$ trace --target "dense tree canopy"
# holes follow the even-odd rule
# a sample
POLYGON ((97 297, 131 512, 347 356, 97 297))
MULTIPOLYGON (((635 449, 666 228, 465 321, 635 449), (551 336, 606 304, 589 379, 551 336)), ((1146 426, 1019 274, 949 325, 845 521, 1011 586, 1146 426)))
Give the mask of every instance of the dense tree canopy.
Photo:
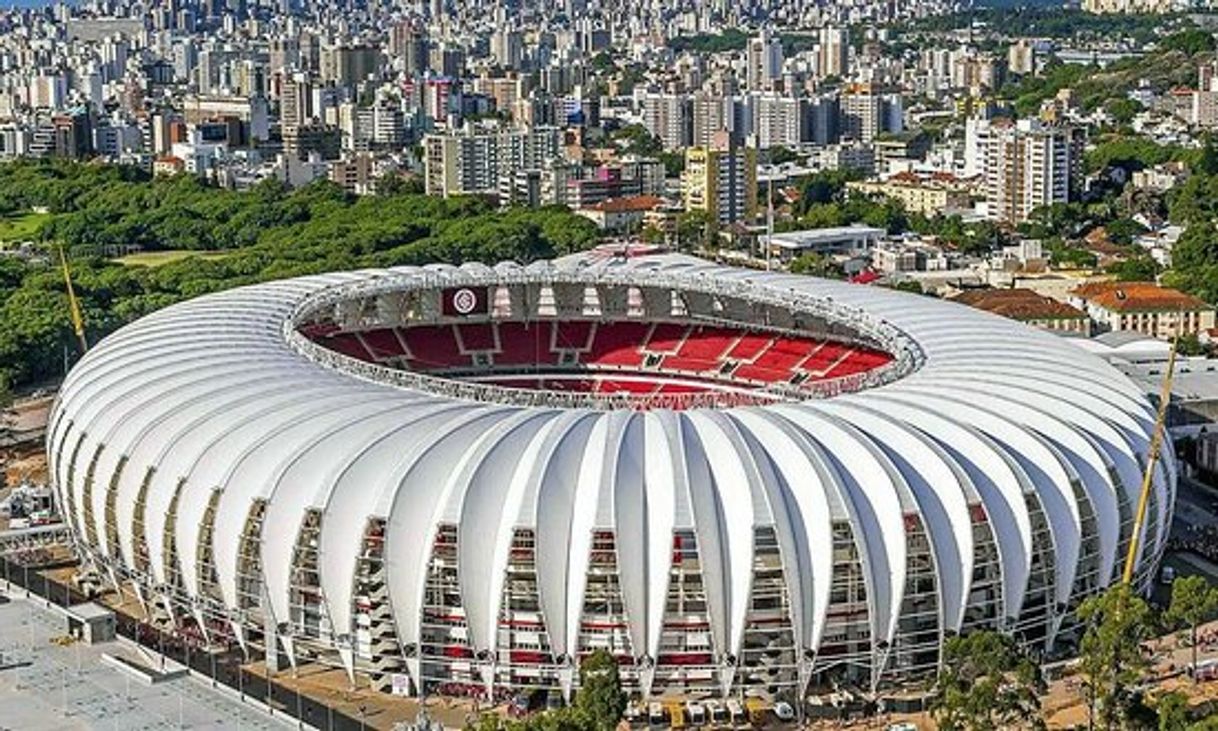
POLYGON ((1205 577, 1198 575, 1178 577, 1172 584, 1171 601, 1164 619, 1170 623, 1184 628, 1188 630, 1192 666, 1196 668, 1198 645, 1198 629, 1203 622, 1213 618, 1218 609, 1218 589, 1210 585, 1205 577))
POLYGON ((1153 616, 1150 607, 1127 584, 1115 585, 1102 594, 1088 598, 1078 607, 1077 616, 1085 627, 1080 648, 1080 666, 1088 691, 1093 718, 1104 728, 1120 728, 1140 706, 1140 698, 1134 694, 1134 688, 1141 679, 1149 663, 1141 645, 1153 635, 1153 616))
POLYGON ((611 731, 618 726, 627 705, 627 698, 622 688, 616 660, 605 649, 596 649, 580 663, 580 686, 573 705, 532 714, 519 720, 507 719, 495 713, 485 713, 466 726, 466 731, 611 731))
MULTIPOLYGON (((126 168, 23 162, 0 166, 0 214, 13 214, 44 206, 55 213, 40 231, 43 239, 62 242, 71 254, 74 281, 92 340, 133 319, 177 301, 225 288, 285 277, 370 266, 512 260, 525 262, 585 249, 599 240, 594 224, 561 208, 498 210, 482 200, 467 198, 439 199, 391 189, 384 195, 357 198, 326 182, 291 191, 274 182, 263 183, 250 192, 221 191, 185 177, 154 181, 126 168), (125 266, 103 258, 109 247, 137 243, 146 249, 224 251, 220 258, 192 257, 154 268, 125 266)), ((0 257, 0 377, 18 386, 62 373, 66 349, 73 349, 64 283, 58 269, 0 257)))
POLYGON ((942 731, 991 731, 1026 724, 1028 728, 1044 727, 1039 717, 1038 693, 1043 691, 1044 684, 1037 664, 1022 652, 1011 637, 990 631, 980 631, 963 636, 948 638, 943 647, 943 668, 937 679, 931 707, 932 716, 942 731))

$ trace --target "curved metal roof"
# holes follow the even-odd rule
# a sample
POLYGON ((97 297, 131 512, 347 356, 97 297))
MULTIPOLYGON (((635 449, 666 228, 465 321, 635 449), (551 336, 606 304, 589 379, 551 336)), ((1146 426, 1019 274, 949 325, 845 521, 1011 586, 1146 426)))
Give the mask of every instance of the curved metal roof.
MULTIPOLYGON (((946 629, 959 629, 969 600, 975 554, 974 509, 988 517, 1002 572, 1002 614, 1019 617, 1036 551, 1032 505, 1038 505, 1055 553, 1056 601, 1067 604, 1081 568, 1084 516, 1091 516, 1098 536, 1101 587, 1116 577, 1155 413, 1133 384, 1108 364, 1068 341, 983 312, 925 297, 819 279, 731 268, 670 254, 622 261, 580 256, 532 265, 408 268, 307 277, 214 294, 158 312, 119 331, 90 352, 70 374, 56 401, 47 442, 52 473, 73 529, 100 555, 134 568, 139 537, 148 548, 152 583, 165 584, 175 568, 188 595, 202 594, 203 526, 210 505, 219 516, 209 537, 218 592, 224 605, 238 610, 238 558, 245 520, 255 503, 267 506, 258 549, 271 612, 280 623, 288 620, 291 563, 301 524, 311 510, 322 514, 317 559, 322 593, 339 640, 353 633, 353 573, 369 519, 384 520, 390 601, 402 645, 417 645, 429 550, 441 524, 458 526, 460 586, 474 650, 493 648, 513 532, 523 526, 535 531, 539 597, 555 654, 575 656, 593 529, 616 532, 622 595, 635 655, 657 655, 675 530, 691 530, 698 543, 712 635, 720 656, 739 656, 754 565, 754 527, 772 526, 782 554, 796 642, 814 652, 824 631, 834 568, 829 544, 833 521, 850 523, 862 563, 874 638, 892 642, 907 588, 910 518, 924 525, 938 578, 939 614, 946 629), (592 410, 485 403, 369 380, 313 362, 287 342, 285 326, 303 301, 332 286, 426 276, 430 280, 502 273, 663 273, 676 282, 745 282, 764 291, 805 295, 859 309, 907 335, 922 351, 921 367, 886 385, 827 399, 681 411, 592 410)), ((1156 478, 1145 556, 1158 555, 1174 495, 1175 466, 1167 452, 1156 478)))

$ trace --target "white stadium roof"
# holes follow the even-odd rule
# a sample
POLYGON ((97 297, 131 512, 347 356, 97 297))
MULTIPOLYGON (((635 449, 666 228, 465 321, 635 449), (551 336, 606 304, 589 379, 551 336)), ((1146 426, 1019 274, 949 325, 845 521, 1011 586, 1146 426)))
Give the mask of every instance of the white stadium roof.
MULTIPOLYGON (((665 255, 624 260, 579 256, 530 266, 528 271, 663 273, 677 282, 734 281, 858 308, 909 336, 922 351, 921 367, 891 383, 831 398, 685 411, 561 408, 458 399, 440 392, 383 383, 316 363, 288 342, 291 319, 304 299, 337 285, 424 277, 461 283, 467 274, 493 275, 486 267, 376 270, 307 277, 220 292, 162 310, 118 331, 90 352, 67 377, 53 412, 47 445, 53 477, 73 528, 100 560, 131 569, 141 516, 154 587, 166 584, 175 558, 186 594, 200 594, 200 546, 213 498, 212 559, 222 604, 237 609, 239 544, 252 504, 267 502, 259 551, 267 599, 277 621, 287 621, 293 548, 307 511, 320 511, 319 576, 328 615, 340 639, 353 631, 353 572, 369 517, 385 519, 389 598, 402 646, 418 645, 427 562, 438 525, 458 526, 460 585, 471 647, 493 649, 513 529, 535 528, 539 598, 555 655, 575 655, 593 529, 612 529, 629 549, 618 556, 622 596, 635 651, 657 656, 675 529, 691 529, 698 538, 714 648, 724 655, 739 656, 753 571, 754 525, 773 526, 781 549, 797 645, 815 652, 825 630, 831 578, 830 523, 842 519, 853 525, 867 583, 873 636, 892 642, 907 585, 906 515, 920 515, 931 543, 944 629, 959 631, 970 596, 975 550, 971 506, 982 504, 997 537, 1006 618, 1019 617, 1037 542, 1029 505, 1041 505, 1053 543, 1057 602, 1070 601, 1088 529, 1079 503, 1086 501, 1098 540, 1101 586, 1120 575, 1123 505, 1134 504, 1155 415, 1138 388, 1104 361, 1062 339, 986 313, 927 297, 832 281, 730 268, 685 256, 665 255)), ((1163 548, 1174 495, 1174 464, 1168 451, 1155 479, 1155 507, 1147 523, 1144 568, 1163 548)), ((497 273, 521 272, 506 263, 497 273)))

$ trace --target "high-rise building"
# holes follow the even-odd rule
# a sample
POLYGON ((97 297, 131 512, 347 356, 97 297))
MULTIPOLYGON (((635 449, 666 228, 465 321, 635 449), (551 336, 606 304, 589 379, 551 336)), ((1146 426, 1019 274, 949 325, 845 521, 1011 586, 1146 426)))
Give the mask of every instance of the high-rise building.
POLYGON ((686 166, 682 176, 683 201, 686 211, 705 211, 709 217, 722 225, 737 222, 749 222, 755 217, 757 208, 757 167, 756 150, 740 146, 732 135, 724 131, 715 135, 711 145, 689 147, 686 152, 686 166))
POLYGON ((396 24, 391 30, 389 48, 392 57, 402 59, 402 69, 406 75, 413 78, 423 76, 431 65, 426 26, 416 18, 396 24))
POLYGON ((700 90, 691 95, 690 104, 692 133, 690 139, 690 144, 700 146, 709 146, 715 134, 724 130, 733 131, 733 116, 729 108, 733 103, 732 99, 717 93, 700 90))
POLYGON ((524 47, 522 34, 516 30, 504 28, 492 35, 490 41, 491 54, 499 66, 506 69, 515 69, 520 67, 523 56, 524 47))
POLYGON ((749 90, 758 91, 770 89, 782 75, 783 55, 781 40, 767 27, 761 30, 757 36, 749 40, 747 51, 746 83, 749 90))
POLYGON ((323 81, 348 86, 365 80, 378 71, 381 56, 380 49, 371 45, 339 45, 322 48, 320 59, 320 73, 323 81))
POLYGON ((300 47, 296 38, 272 38, 269 45, 269 71, 276 72, 296 68, 300 61, 300 47))
POLYGON ((989 217, 1012 225, 1027 220, 1032 211, 1040 207, 1071 200, 1072 190, 1078 175, 1082 139, 1075 129, 1067 126, 1047 125, 1034 120, 1021 120, 1017 123, 997 122, 990 125, 984 146, 984 167, 986 199, 989 217))
POLYGON ((367 153, 355 155, 335 161, 329 164, 329 179, 348 192, 355 194, 367 194, 375 188, 375 166, 373 157, 367 153))
POLYGON ((501 177, 524 169, 541 169, 550 161, 559 157, 562 140, 561 130, 555 127, 540 127, 527 130, 509 130, 477 131, 467 129, 457 133, 427 135, 424 139, 424 155, 426 192, 431 195, 486 194, 497 193, 501 177))
POLYGON ((1192 102, 1189 121, 1199 127, 1208 128, 1218 126, 1218 77, 1215 73, 1218 62, 1209 61, 1198 66, 1198 80, 1197 89, 1192 92, 1192 102))
POLYGON ((291 76, 283 81, 281 89, 280 104, 280 125, 285 128, 303 125, 313 117, 312 106, 312 85, 305 74, 299 73, 291 76))
POLYGON ((864 142, 871 142, 879 132, 884 130, 882 114, 883 108, 881 96, 868 84, 854 84, 847 87, 840 96, 841 136, 864 142))
POLYGON ((285 155, 299 159, 307 159, 312 152, 324 160, 338 159, 341 148, 341 133, 337 127, 331 127, 316 121, 312 121, 301 125, 283 128, 282 135, 285 155))
POLYGON ((802 99, 771 93, 754 95, 751 99, 752 133, 756 140, 757 147, 764 149, 774 147, 794 147, 805 141, 805 133, 807 129, 804 119, 806 105, 802 99))
POLYGON ((846 28, 832 26, 821 27, 818 36, 818 70, 821 77, 845 77, 849 69, 848 55, 849 51, 849 36, 846 28))
POLYGON ((679 149, 690 145, 692 135, 691 104, 687 96, 679 94, 653 93, 644 97, 643 114, 643 125, 652 135, 658 138, 665 149, 679 149))
POLYGON ((809 99, 808 110, 804 120, 807 127, 806 139, 820 146, 825 146, 837 142, 840 138, 840 100, 838 96, 829 94, 809 99))
POLYGON ((1035 48, 1029 39, 1020 39, 1009 47, 1007 64, 1010 72, 1021 75, 1035 72, 1036 56, 1035 48))
POLYGON ((54 129, 54 156, 74 159, 83 159, 89 155, 92 150, 93 141, 92 136, 92 123, 87 110, 80 109, 64 114, 55 115, 52 119, 52 125, 54 129))

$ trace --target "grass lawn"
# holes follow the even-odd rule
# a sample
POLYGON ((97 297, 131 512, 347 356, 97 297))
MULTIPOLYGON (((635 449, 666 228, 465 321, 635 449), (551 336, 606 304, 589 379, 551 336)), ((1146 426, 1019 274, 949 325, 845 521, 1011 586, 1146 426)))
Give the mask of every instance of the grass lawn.
POLYGON ((207 260, 221 259, 229 256, 229 252, 205 252, 186 250, 168 250, 164 251, 155 251, 132 254, 116 259, 119 263, 129 266, 140 266, 157 267, 191 257, 197 257, 207 260))
POLYGON ((41 226, 54 215, 50 213, 36 213, 32 212, 8 217, 0 217, 0 242, 18 242, 35 239, 41 226))

